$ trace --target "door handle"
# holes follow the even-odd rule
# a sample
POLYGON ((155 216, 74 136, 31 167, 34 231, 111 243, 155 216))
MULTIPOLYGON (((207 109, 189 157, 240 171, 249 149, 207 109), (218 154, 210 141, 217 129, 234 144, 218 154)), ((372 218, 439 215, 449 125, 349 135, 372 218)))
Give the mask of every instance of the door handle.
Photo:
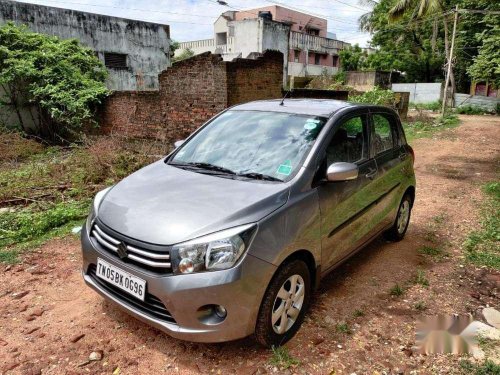
POLYGON ((368 173, 365 176, 365 177, 370 179, 373 180, 377 173, 377 169, 370 169, 368 173))
POLYGON ((399 159, 401 160, 405 160, 408 154, 407 153, 403 153, 399 155, 399 159))

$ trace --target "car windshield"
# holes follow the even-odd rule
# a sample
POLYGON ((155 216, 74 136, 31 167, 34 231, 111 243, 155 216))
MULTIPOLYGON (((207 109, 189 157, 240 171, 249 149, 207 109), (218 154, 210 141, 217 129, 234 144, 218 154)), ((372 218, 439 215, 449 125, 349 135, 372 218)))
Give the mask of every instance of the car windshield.
POLYGON ((227 111, 211 122, 186 143, 182 145, 180 149, 168 163, 175 165, 182 166, 192 165, 200 168, 207 167, 222 174, 226 173, 244 177, 269 180, 284 181, 290 180, 300 167, 304 159, 325 123, 327 119, 322 117, 284 113, 255 111, 227 111))

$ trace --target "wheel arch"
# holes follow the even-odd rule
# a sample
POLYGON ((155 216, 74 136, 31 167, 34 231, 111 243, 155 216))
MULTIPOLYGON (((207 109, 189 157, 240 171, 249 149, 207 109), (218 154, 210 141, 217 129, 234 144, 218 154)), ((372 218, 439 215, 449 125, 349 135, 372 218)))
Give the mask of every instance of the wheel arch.
POLYGON ((279 269, 284 265, 289 263, 295 260, 300 260, 304 262, 307 266, 309 270, 311 276, 312 286, 313 290, 317 288, 320 280, 321 270, 319 265, 318 265, 312 252, 306 249, 301 249, 292 253, 285 258, 281 263, 278 268, 279 269))
POLYGON ((404 192, 403 197, 408 194, 410 195, 411 199, 412 199, 411 204, 413 206, 415 199, 415 187, 411 185, 405 190, 405 194, 404 192))

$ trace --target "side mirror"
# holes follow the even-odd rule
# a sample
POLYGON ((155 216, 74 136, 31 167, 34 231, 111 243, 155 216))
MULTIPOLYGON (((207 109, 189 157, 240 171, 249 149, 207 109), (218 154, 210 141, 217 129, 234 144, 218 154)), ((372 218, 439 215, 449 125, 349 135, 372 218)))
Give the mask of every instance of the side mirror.
POLYGON ((174 147, 177 148, 181 146, 184 142, 186 140, 179 140, 174 143, 174 147))
POLYGON ((328 181, 344 181, 353 180, 358 177, 359 169, 357 165, 352 163, 342 162, 337 162, 332 164, 328 168, 326 177, 328 181))

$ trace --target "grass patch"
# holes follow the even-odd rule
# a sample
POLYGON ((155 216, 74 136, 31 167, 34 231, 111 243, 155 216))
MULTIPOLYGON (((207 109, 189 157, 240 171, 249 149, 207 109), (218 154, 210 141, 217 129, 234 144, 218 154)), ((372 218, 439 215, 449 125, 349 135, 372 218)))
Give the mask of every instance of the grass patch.
POLYGON ((467 260, 480 266, 485 266, 496 269, 500 269, 500 182, 493 182, 485 185, 483 188, 486 198, 482 205, 481 212, 481 228, 470 233, 464 244, 467 260))
POLYGON ((81 144, 68 147, 47 146, 0 129, 0 148, 6 143, 8 152, 0 154, 0 208, 8 208, 0 213, 0 262, 14 263, 20 260, 19 255, 24 251, 36 248, 50 239, 68 234, 75 225, 82 225, 87 214, 92 200, 96 192, 115 183, 136 170, 168 153, 170 147, 168 143, 145 141, 127 141, 110 137, 96 137, 81 144))
POLYGON ((357 309, 353 312, 353 316, 356 317, 361 317, 365 315, 365 313, 361 310, 357 309))
POLYGON ((287 369, 299 365, 300 361, 292 356, 291 355, 286 347, 282 346, 276 347, 273 346, 271 349, 272 351, 272 355, 270 359, 270 364, 279 368, 280 369, 287 369))
POLYGON ((338 333, 347 334, 351 334, 352 332, 352 331, 348 324, 344 322, 342 323, 338 323, 335 328, 338 333))
POLYGON ((405 290, 403 287, 398 284, 396 284, 389 290, 390 295, 398 297, 398 296, 402 296, 404 294, 405 290))
POLYGON ((414 308, 419 311, 425 311, 427 308, 426 303, 422 301, 417 301, 419 302, 415 303, 414 308))
POLYGON ((429 246, 425 245, 418 250, 420 254, 421 254, 433 257, 443 257, 445 254, 444 250, 441 249, 443 248, 433 246, 429 246))
POLYGON ((500 375, 500 366, 489 360, 487 360, 480 364, 476 364, 471 362, 467 360, 462 360, 460 363, 460 369, 463 374, 472 375, 500 375))
POLYGON ((442 109, 442 105, 441 101, 433 101, 435 102, 427 103, 411 103, 409 104, 410 108, 413 108, 417 110, 429 110, 435 112, 439 111, 442 109))
POLYGON ((494 114, 495 110, 489 110, 480 106, 472 105, 462 105, 455 109, 455 113, 459 114, 474 115, 494 114))
POLYGON ((425 271, 421 270, 417 270, 417 272, 413 280, 413 283, 416 284, 426 287, 430 286, 429 285, 429 282, 426 276, 425 271))
POLYGON ((437 132, 448 129, 458 126, 460 122, 457 116, 453 114, 448 114, 434 119, 424 119, 411 122, 403 122, 403 125, 405 132, 406 137, 409 142, 419 138, 431 137, 433 135, 437 132))

